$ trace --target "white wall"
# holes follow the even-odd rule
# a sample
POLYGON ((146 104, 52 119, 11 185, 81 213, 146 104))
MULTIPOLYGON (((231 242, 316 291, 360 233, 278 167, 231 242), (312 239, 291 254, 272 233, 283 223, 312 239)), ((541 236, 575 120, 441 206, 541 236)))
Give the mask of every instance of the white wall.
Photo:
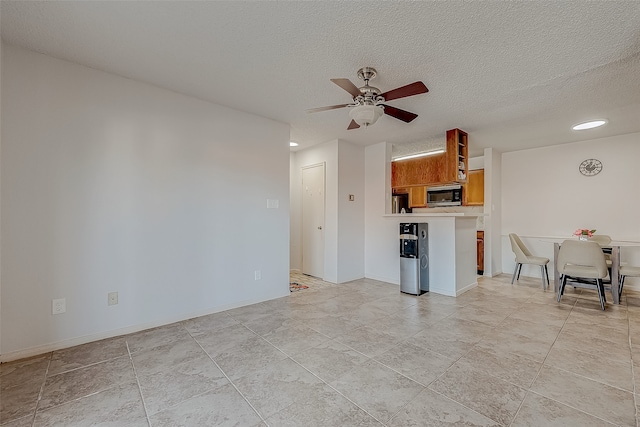
POLYGON ((302 268, 301 223, 301 171, 297 165, 297 152, 291 152, 290 155, 290 270, 300 272, 302 268))
MULTIPOLYGON (((640 223, 637 216, 640 211, 640 169, 637 164, 640 157, 640 133, 630 134, 502 154, 502 229, 503 263, 505 272, 513 272, 514 259, 507 236, 511 231, 523 236, 523 240, 537 254, 551 258, 553 254, 552 245, 527 236, 570 236, 576 228, 597 228, 597 233, 610 235, 614 240, 640 241, 640 223), (600 159, 603 164, 603 171, 595 176, 587 177, 580 174, 577 167, 582 161, 591 158, 600 159)), ((640 248, 623 248, 621 254, 623 262, 640 266, 640 248)), ((522 275, 540 276, 536 268, 523 268, 522 275)), ((638 280, 629 278, 627 283, 639 284, 638 280)))
MULTIPOLYGON (((2 160, 1 162, 2 154, 2 116, 1 101, 0 104, 0 190, 2 187, 1 177, 2 175, 1 168, 2 160)), ((2 254, 1 250, 2 246, 1 233, 0 229, 0 311, 2 306, 2 254)), ((2 63, 3 49, 4 45, 0 39, 0 76, 2 75, 2 63)), ((0 355, 2 354, 1 350, 2 336, 2 321, 1 310, 0 313, 0 355)), ((2 210, 1 207, 2 203, 1 190, 0 192, 0 225, 1 223, 1 214, 2 210)), ((2 80, 0 77, 0 100, 2 99, 2 80)), ((0 21, 1 23, 1 16, 0 21)))
POLYGON ((399 270, 398 245, 388 245, 388 242, 398 240, 398 222, 382 217, 390 211, 391 199, 391 187, 390 164, 392 145, 385 142, 367 146, 365 152, 365 277, 392 283, 399 284, 399 270))
POLYGON ((288 295, 289 251, 289 126, 225 108, 158 88, 14 47, 4 46, 2 66, 2 156, 1 161, 2 339, 0 346, 1 357, 12 358, 272 298, 288 295), (51 299, 66 297, 67 313, 51 316, 51 299), (107 292, 119 291, 119 305, 107 307, 107 292), (279 209, 266 209, 266 199, 279 199, 279 209), (261 270, 262 280, 254 281, 254 270, 261 270))
POLYGON ((364 148, 339 140, 338 149, 338 254, 337 260, 338 266, 338 284, 364 277, 364 252, 365 248, 364 237, 364 199, 365 173, 364 148), (349 195, 354 195, 354 201, 349 201, 349 195))
POLYGON ((487 148, 484 153, 485 185, 485 189, 484 212, 485 216, 484 229, 484 244, 485 248, 484 255, 485 266, 484 275, 490 277, 503 273, 502 258, 502 245, 501 236, 503 228, 502 219, 502 210, 503 206, 502 197, 502 160, 501 153, 491 148, 487 148))

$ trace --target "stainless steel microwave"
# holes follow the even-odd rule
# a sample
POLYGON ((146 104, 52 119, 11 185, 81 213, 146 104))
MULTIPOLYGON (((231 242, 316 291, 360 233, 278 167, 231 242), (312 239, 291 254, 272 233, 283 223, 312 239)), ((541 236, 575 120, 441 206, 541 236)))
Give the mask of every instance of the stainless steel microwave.
POLYGON ((460 206, 462 203, 462 185, 447 185, 449 186, 429 187, 427 189, 427 206, 430 207, 455 206, 460 206))

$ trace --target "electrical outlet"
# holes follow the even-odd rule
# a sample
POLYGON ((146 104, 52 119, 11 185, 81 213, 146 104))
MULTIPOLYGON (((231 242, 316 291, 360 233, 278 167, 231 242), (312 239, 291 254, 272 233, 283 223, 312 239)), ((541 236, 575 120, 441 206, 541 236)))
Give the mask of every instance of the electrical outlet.
POLYGON ((118 292, 110 292, 112 293, 108 293, 108 304, 109 306, 118 304, 118 292))
POLYGON ((261 280, 261 271, 259 270, 255 270, 254 273, 255 280, 261 280))
POLYGON ((54 315, 61 314, 66 312, 66 298, 63 298, 59 299, 53 299, 52 302, 52 314, 54 315))

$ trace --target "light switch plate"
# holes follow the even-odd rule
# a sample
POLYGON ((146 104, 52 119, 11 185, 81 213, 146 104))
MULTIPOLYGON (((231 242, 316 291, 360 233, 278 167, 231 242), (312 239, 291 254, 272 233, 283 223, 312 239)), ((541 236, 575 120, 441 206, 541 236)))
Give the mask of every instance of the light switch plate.
POLYGON ((61 314, 66 312, 66 298, 62 298, 58 299, 53 299, 52 302, 52 314, 54 315, 61 314))

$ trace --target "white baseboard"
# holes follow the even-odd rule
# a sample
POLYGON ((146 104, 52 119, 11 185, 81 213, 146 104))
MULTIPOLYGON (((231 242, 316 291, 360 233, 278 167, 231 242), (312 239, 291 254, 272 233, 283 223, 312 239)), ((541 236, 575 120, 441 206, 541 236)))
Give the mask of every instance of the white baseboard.
POLYGON ((458 296, 478 286, 478 282, 475 282, 462 288, 456 291, 456 296, 458 296))
MULTIPOLYGON (((185 315, 162 319, 151 322, 126 327, 64 340, 10 352, 6 353, 0 355, 0 363, 4 363, 16 360, 35 356, 46 353, 92 342, 115 337, 125 335, 190 319, 220 312, 257 303, 267 301, 263 300, 250 299, 236 303, 217 307, 213 309, 194 312, 185 315)), ((289 296, 289 291, 285 294, 271 298, 268 300, 289 296)))
POLYGON ((370 279, 389 283, 400 286, 399 285, 399 281, 398 283, 395 278, 386 277, 374 275, 370 275, 365 274, 365 279, 370 279))

